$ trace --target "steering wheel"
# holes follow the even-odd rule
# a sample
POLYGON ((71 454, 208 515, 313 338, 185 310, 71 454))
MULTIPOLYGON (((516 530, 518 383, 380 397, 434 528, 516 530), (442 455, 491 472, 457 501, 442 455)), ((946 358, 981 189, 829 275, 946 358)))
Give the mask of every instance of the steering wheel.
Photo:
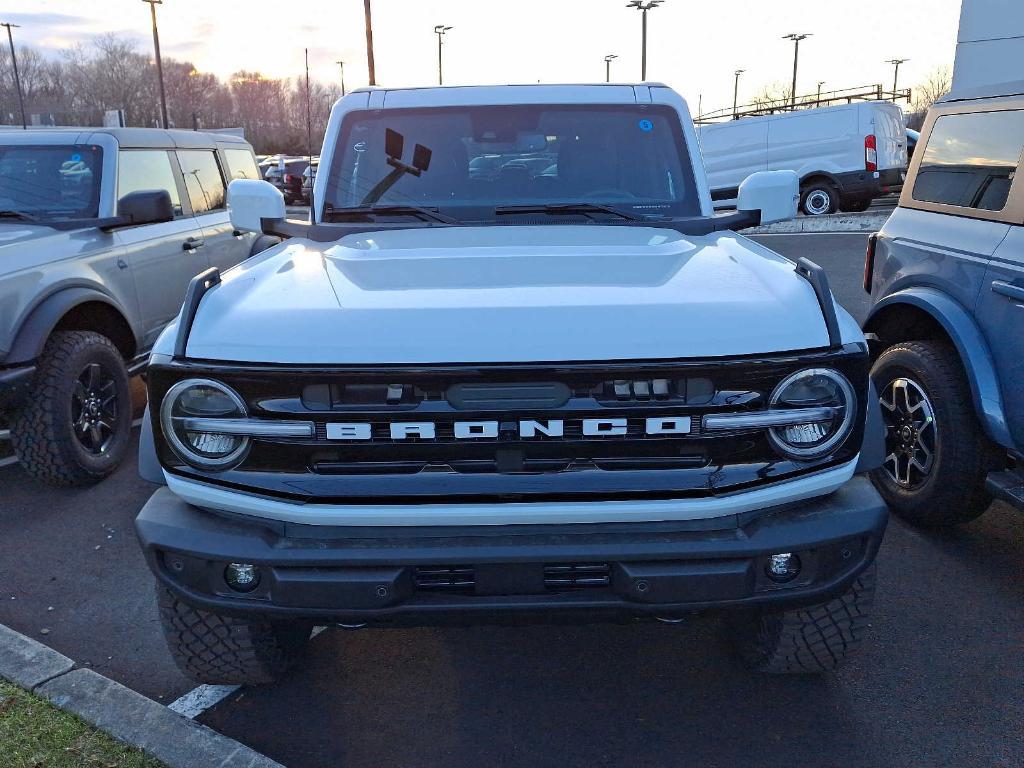
POLYGON ((638 196, 627 190, 617 189, 599 189, 587 193, 583 195, 584 199, 592 199, 599 198, 615 200, 616 199, 637 199, 638 196))

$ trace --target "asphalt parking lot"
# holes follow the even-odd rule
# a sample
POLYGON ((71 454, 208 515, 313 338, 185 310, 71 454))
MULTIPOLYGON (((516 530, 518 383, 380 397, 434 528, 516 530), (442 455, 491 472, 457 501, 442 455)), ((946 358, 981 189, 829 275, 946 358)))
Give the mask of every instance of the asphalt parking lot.
MULTIPOLYGON (((677 627, 658 624, 457 628, 323 632, 312 641, 310 657, 293 675, 271 687, 241 689, 198 717, 200 721, 290 766, 496 766, 693 765, 1020 766, 1024 754, 1024 519, 998 503, 976 522, 949 533, 921 533, 893 520, 879 556, 879 586, 871 639, 857 657, 836 675, 813 678, 775 678, 749 675, 732 657, 717 619, 702 617, 677 627)), ((132 519, 153 489, 138 477, 133 460, 100 486, 60 491, 33 483, 16 465, 0 468, 0 621, 165 704, 194 687, 174 666, 160 636, 151 580, 132 531, 132 519)), ((860 320, 868 304, 860 287, 864 234, 768 236, 756 238, 790 257, 806 256, 826 267, 838 298, 860 320)))

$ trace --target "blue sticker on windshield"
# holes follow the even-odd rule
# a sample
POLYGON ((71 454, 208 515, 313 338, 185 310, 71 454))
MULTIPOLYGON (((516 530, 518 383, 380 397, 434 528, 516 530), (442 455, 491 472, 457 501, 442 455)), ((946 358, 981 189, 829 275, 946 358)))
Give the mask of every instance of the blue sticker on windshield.
POLYGON ((81 155, 76 153, 71 156, 71 161, 76 163, 81 161, 81 155))
POLYGON ((640 120, 638 124, 640 129, 645 132, 649 132, 653 130, 653 122, 649 119, 644 118, 640 120))

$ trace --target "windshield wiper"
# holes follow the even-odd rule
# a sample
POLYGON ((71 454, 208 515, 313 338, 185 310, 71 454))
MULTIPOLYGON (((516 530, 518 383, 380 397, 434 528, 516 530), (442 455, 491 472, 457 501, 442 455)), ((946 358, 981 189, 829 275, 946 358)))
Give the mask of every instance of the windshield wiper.
POLYGON ((410 205, 390 204, 392 205, 371 205, 348 207, 340 207, 326 206, 324 215, 330 220, 347 217, 363 218, 381 216, 391 216, 406 215, 418 217, 422 220, 454 225, 461 224, 458 220, 440 213, 437 209, 410 205))
POLYGON ((38 218, 29 214, 20 211, 10 210, 0 210, 0 218, 10 218, 33 222, 39 222, 38 218))
POLYGON ((552 215, 583 215, 593 219, 593 214, 608 214, 632 221, 641 221, 641 217, 622 211, 610 206, 602 204, 585 202, 570 203, 513 205, 499 206, 495 208, 495 215, 547 214, 552 215))

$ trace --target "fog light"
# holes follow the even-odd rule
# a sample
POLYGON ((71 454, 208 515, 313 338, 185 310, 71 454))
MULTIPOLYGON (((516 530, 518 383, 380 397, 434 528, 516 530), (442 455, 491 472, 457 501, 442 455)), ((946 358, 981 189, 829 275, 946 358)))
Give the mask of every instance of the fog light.
POLYGON ((801 564, 799 556, 793 553, 778 553, 770 555, 765 568, 766 575, 773 581, 781 583, 790 581, 797 577, 800 572, 801 564))
POLYGON ((224 575, 225 580, 230 588, 239 592, 249 592, 253 590, 258 586, 260 579, 259 573, 253 564, 231 563, 226 567, 224 575))

